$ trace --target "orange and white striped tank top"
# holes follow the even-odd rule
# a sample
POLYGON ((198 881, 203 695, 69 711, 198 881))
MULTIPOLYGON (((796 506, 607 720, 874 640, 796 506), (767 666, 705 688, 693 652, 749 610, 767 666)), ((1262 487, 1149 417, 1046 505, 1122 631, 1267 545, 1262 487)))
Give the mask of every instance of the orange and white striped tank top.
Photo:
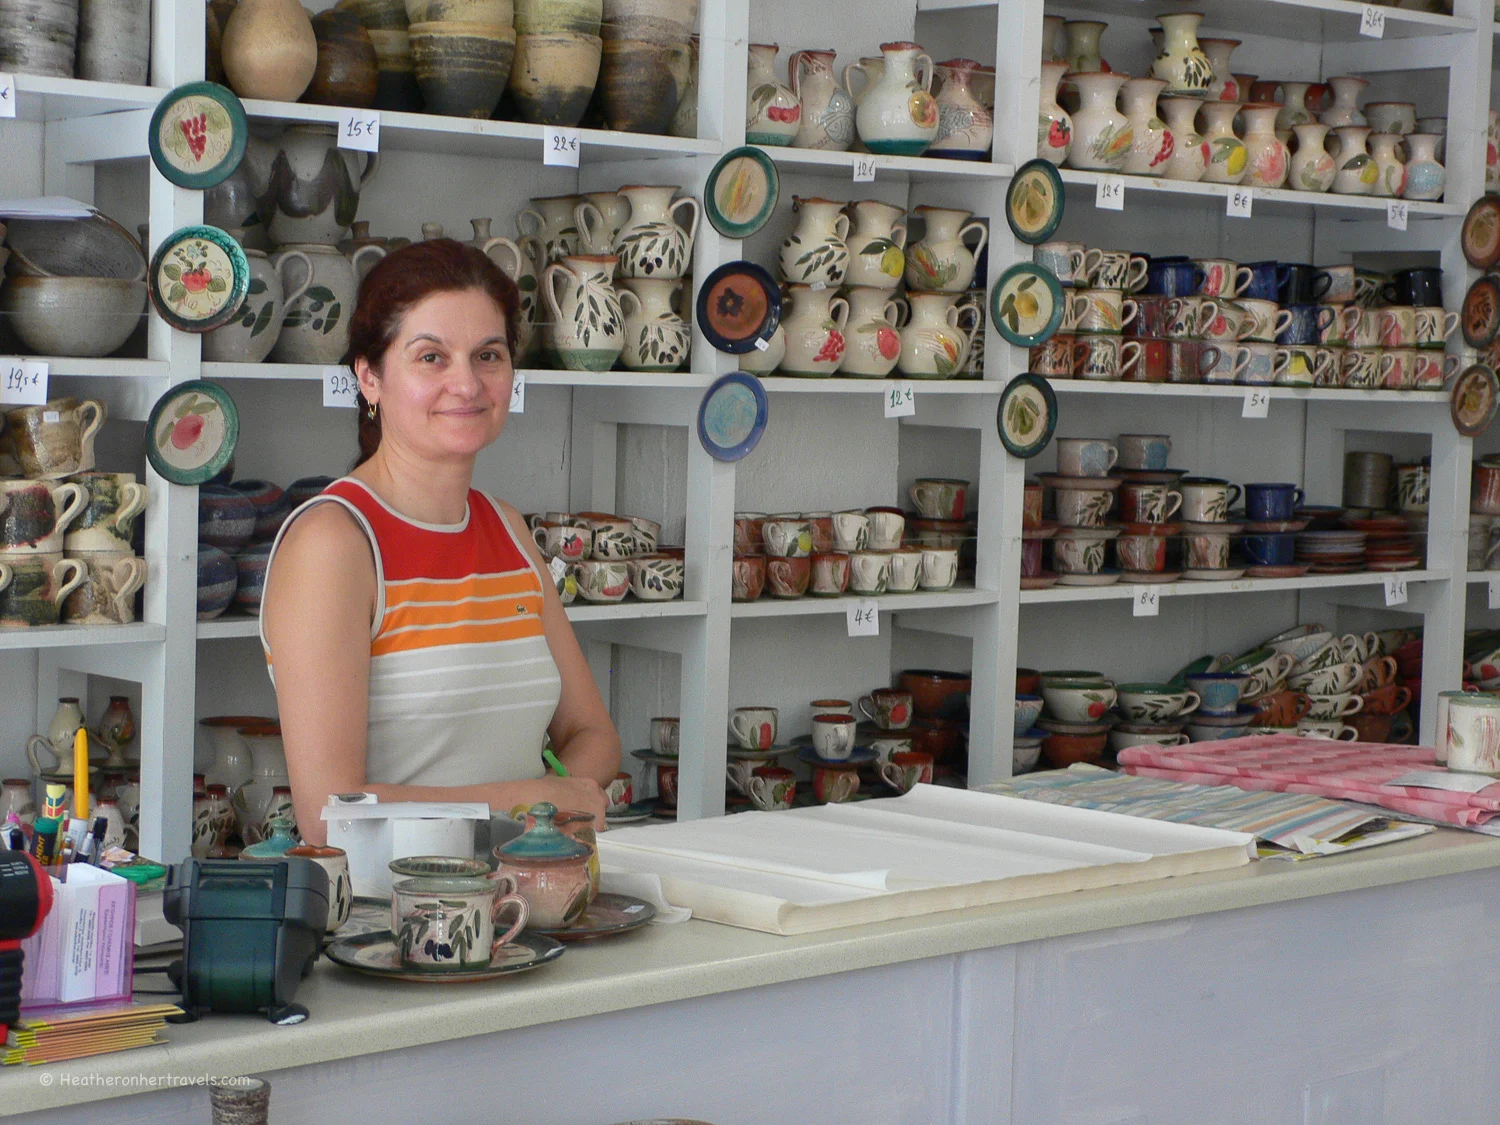
MULTIPOLYGON (((269 567, 274 568, 276 548, 295 518, 318 503, 338 503, 351 513, 369 537, 377 570, 377 601, 371 637, 366 779, 372 783, 453 786, 531 779, 542 775, 541 749, 562 688, 541 620, 544 579, 515 538, 496 504, 482 492, 470 489, 465 520, 455 525, 426 525, 399 515, 358 479, 344 477, 301 506, 284 524, 273 546, 269 567)), ((274 665, 262 624, 261 638, 274 684, 274 665)))

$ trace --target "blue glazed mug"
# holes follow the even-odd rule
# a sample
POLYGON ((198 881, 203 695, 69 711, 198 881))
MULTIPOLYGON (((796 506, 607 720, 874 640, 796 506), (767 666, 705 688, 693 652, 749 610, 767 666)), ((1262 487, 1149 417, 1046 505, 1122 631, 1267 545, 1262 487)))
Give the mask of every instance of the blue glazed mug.
POLYGON ((1278 293, 1276 300, 1284 307, 1318 302, 1324 298, 1331 287, 1332 279, 1327 272, 1309 264, 1283 263, 1277 267, 1278 293))
POLYGON ((1249 483, 1244 486, 1245 507, 1247 519, 1258 522, 1291 520, 1296 509, 1304 500, 1303 490, 1291 483, 1249 483))
POLYGON ((1279 262, 1271 260, 1245 264, 1244 268, 1250 271, 1248 281, 1239 293, 1238 297, 1278 302, 1280 289, 1278 278, 1279 262))
POLYGON ((1182 297, 1195 295, 1202 280, 1202 271, 1191 260, 1184 256, 1150 258, 1147 267, 1145 293, 1170 297, 1182 297))
POLYGON ((1293 563, 1295 556, 1295 536, 1291 534, 1246 535, 1242 542, 1245 555, 1252 565, 1261 566, 1285 566, 1293 563))
POLYGON ((1201 701, 1199 710, 1200 714, 1221 716, 1236 714, 1243 691, 1251 680, 1251 676, 1235 673, 1218 672, 1187 676, 1188 687, 1199 695, 1201 701))
POLYGON ((1277 319, 1277 332, 1275 342, 1280 345, 1318 344, 1321 335, 1332 323, 1336 315, 1333 306, 1314 304, 1299 304, 1282 307, 1277 319))

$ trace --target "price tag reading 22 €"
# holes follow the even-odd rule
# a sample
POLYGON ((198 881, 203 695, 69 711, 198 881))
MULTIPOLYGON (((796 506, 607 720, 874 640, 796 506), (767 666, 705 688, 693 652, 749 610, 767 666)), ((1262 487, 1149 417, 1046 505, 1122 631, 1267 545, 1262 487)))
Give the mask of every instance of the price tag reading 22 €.
POLYGON ((543 163, 547 166, 579 167, 581 144, 579 130, 573 128, 549 127, 544 130, 543 141, 544 148, 543 163))
POLYGON ((323 406, 331 407, 357 408, 358 382, 350 366, 331 365, 323 368, 323 406))

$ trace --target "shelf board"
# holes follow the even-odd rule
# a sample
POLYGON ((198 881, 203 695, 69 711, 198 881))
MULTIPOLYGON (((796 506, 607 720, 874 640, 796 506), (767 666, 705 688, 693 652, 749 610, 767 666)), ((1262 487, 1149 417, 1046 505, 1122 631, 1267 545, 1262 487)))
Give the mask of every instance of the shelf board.
POLYGON ((1003 163, 949 159, 938 157, 909 157, 826 151, 782 146, 761 146, 763 150, 777 165, 817 174, 836 175, 852 182, 855 161, 873 159, 876 163, 876 180, 892 177, 916 181, 927 181, 947 179, 992 180, 1009 178, 1014 172, 1013 166, 1003 163))
POLYGON ((207 640, 241 638, 259 638, 259 618, 255 617, 231 613, 221 617, 197 623, 197 637, 198 641, 207 640))
POLYGON ((15 75, 16 89, 16 117, 22 121, 43 122, 137 109, 153 109, 168 90, 164 88, 41 76, 19 73, 15 75))
POLYGON ((1249 390, 1267 390, 1272 400, 1418 404, 1447 406, 1449 399, 1448 391, 1357 390, 1327 387, 1275 387, 1255 388, 1238 384, 1181 384, 1048 378, 1050 384, 1056 394, 1111 395, 1244 399, 1249 390))
MULTIPOLYGON (((767 595, 753 602, 734 603, 731 608, 731 618, 759 618, 845 614, 850 603, 862 599, 861 595, 851 593, 843 597, 806 597, 795 599, 779 599, 767 595)), ((881 595, 874 599, 882 613, 975 606, 995 604, 999 599, 998 592, 961 586, 945 591, 921 591, 881 595)))
MULTIPOLYGON (((1282 592, 1309 589, 1335 589, 1384 585, 1387 574, 1378 572, 1363 572, 1349 575, 1311 575, 1288 579, 1245 579, 1221 582, 1180 580, 1156 586, 1163 597, 1220 595, 1265 592, 1282 592)), ((1094 587, 1073 587, 1055 586, 1048 589, 1019 591, 1019 601, 1023 605, 1112 600, 1127 600, 1134 597, 1137 585, 1120 583, 1112 586, 1094 587)), ((1446 571, 1414 570, 1401 573, 1408 583, 1448 580, 1446 571)))
POLYGON ((170 368, 167 362, 133 358, 99 358, 26 355, 26 359, 39 360, 48 364, 49 376, 69 376, 115 378, 142 378, 155 379, 168 377, 170 368))
POLYGON ((165 639, 166 630, 164 625, 140 622, 127 625, 62 625, 14 629, 0 629, 0 650, 8 650, 107 645, 114 644, 159 644, 165 639))
MULTIPOLYGON (((1278 210, 1304 210, 1322 212, 1346 212, 1345 217, 1371 219, 1385 216, 1387 200, 1383 198, 1288 190, 1255 188, 1252 208, 1272 207, 1278 210)), ((1125 204, 1127 208, 1134 202, 1150 201, 1158 204, 1179 205, 1190 200, 1225 207, 1231 185, 1170 180, 1152 177, 1130 175, 1122 177, 1126 185, 1125 204)), ((1084 200, 1092 196, 1105 173, 1061 167, 1060 173, 1075 206, 1082 206, 1084 200)), ((1455 203, 1410 201, 1407 206, 1410 219, 1458 217, 1465 213, 1466 207, 1455 203)), ((1413 249, 1421 245, 1413 237, 1413 249)))
POLYGON ((664 618, 704 617, 707 613, 707 602, 697 601, 674 600, 663 602, 647 602, 637 600, 628 594, 625 601, 613 604, 591 604, 579 601, 565 608, 570 621, 576 624, 664 618))
MULTIPOLYGON (((382 150, 388 150, 534 161, 541 166, 545 127, 522 122, 451 117, 380 110, 380 142, 382 150)), ((723 148, 718 141, 581 129, 580 163, 717 155, 723 148)), ((342 111, 339 107, 245 99, 245 111, 250 117, 288 122, 338 124, 342 111)))

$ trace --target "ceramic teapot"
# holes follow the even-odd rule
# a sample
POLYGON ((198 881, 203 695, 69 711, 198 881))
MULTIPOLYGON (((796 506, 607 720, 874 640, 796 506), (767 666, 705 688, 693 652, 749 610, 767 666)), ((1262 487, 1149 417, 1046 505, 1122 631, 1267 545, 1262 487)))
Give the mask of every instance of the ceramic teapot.
POLYGON ((965 311, 956 306, 957 296, 944 293, 914 292, 909 294, 911 314, 907 324, 900 330, 901 348, 897 366, 903 375, 912 378, 952 378, 961 370, 971 344, 971 334, 959 325, 965 311))
POLYGON ((844 71, 845 87, 853 91, 852 75, 857 72, 865 76, 865 87, 859 96, 856 120, 859 137, 869 152, 890 155, 921 156, 936 138, 940 115, 936 100, 930 92, 933 75, 933 60, 917 44, 903 41, 882 44, 883 70, 877 82, 861 63, 850 64, 844 71))
POLYGON ((279 247, 294 243, 314 243, 332 247, 346 236, 355 218, 361 192, 378 169, 379 155, 369 152, 363 172, 359 170, 358 153, 337 148, 337 132, 334 126, 306 124, 289 126, 277 141, 277 150, 271 165, 266 204, 262 207, 271 243, 279 247))
POLYGON ((980 220, 970 221, 970 213, 964 210, 921 205, 912 212, 925 220, 926 231, 923 238, 909 248, 906 254, 905 276, 908 288, 915 291, 959 293, 969 288, 974 276, 977 256, 982 252, 988 237, 987 226, 980 220), (971 250, 966 240, 972 235, 977 235, 971 250))
POLYGON ((562 369, 602 372, 610 370, 624 347, 624 313, 612 280, 618 259, 611 255, 570 255, 561 262, 548 266, 542 277, 542 294, 551 319, 547 326, 548 342, 562 369))
POLYGON ((347 257, 330 244, 284 244, 271 260, 279 276, 298 290, 295 299, 286 302, 283 326, 270 355, 277 362, 329 365, 341 363, 348 347, 348 322, 355 303, 358 264, 367 257, 383 257, 386 251, 377 245, 362 246, 347 257), (282 273, 282 262, 289 262, 291 268, 282 273))
POLYGON ((626 186, 617 191, 630 204, 630 215, 614 240, 613 253, 618 259, 618 276, 622 278, 648 278, 679 279, 691 269, 693 244, 701 213, 698 201, 689 196, 673 199, 679 189, 674 186, 626 186), (691 211, 691 221, 686 228, 676 221, 676 214, 684 209, 691 211))
POLYGON ((834 288, 843 282, 849 261, 849 253, 846 239, 849 229, 849 218, 843 211, 844 203, 825 199, 797 197, 793 203, 800 217, 797 227, 780 247, 780 262, 783 278, 790 284, 819 284, 834 288))

